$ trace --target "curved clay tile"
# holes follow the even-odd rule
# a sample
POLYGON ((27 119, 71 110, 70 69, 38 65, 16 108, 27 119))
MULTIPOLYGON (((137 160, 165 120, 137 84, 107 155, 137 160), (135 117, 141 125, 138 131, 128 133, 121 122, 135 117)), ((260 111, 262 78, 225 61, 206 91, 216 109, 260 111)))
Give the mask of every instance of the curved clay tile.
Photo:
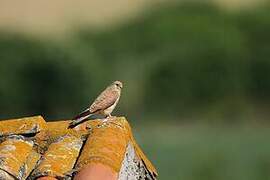
POLYGON ((3 121, 0 122, 0 136, 5 136, 15 134, 33 134, 38 132, 46 128, 46 123, 42 116, 36 116, 32 117, 28 117, 16 119, 12 119, 3 121))
POLYGON ((21 180, 28 179, 48 180, 59 179, 69 179, 84 180, 88 179, 103 180, 114 180, 118 179, 123 180, 132 180, 143 179, 154 180, 157 176, 157 172, 154 167, 144 154, 136 142, 132 134, 131 128, 127 120, 123 117, 118 117, 105 123, 101 120, 93 120, 83 123, 72 129, 68 129, 69 121, 58 121, 46 123, 41 116, 36 116, 27 118, 9 120, 0 122, 0 179, 17 179, 21 180), (13 134, 22 134, 20 135, 11 135, 13 134))

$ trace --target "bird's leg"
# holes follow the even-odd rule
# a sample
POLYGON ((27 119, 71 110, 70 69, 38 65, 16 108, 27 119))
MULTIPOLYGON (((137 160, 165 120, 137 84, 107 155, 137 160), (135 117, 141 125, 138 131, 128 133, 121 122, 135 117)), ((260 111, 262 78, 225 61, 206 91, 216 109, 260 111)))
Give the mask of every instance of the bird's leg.
POLYGON ((101 126, 105 125, 109 123, 110 123, 114 124, 118 126, 119 125, 113 122, 113 120, 117 117, 110 115, 112 114, 108 114, 102 121, 102 125, 101 126))
POLYGON ((103 119, 102 123, 105 123, 112 117, 111 114, 109 114, 103 119))
POLYGON ((112 117, 111 114, 110 114, 107 116, 107 117, 109 121, 112 117))
POLYGON ((106 123, 108 120, 107 116, 106 119, 105 117, 102 121, 102 123, 106 123))
POLYGON ((112 116, 110 113, 107 118, 108 118, 109 121, 112 121, 116 119, 116 116, 112 116))
POLYGON ((106 116, 103 120, 102 118, 102 121, 100 125, 97 126, 101 127, 107 124, 109 119, 107 118, 110 116, 106 116))
POLYGON ((120 128, 124 128, 122 126, 115 122, 113 121, 117 118, 116 117, 111 115, 112 114, 108 114, 102 121, 102 124, 98 126, 101 127, 105 125, 108 125, 110 123, 120 127, 120 128))
POLYGON ((113 120, 114 120, 115 117, 110 114, 109 113, 106 117, 106 119, 105 117, 102 121, 102 123, 106 123, 105 124, 113 120))

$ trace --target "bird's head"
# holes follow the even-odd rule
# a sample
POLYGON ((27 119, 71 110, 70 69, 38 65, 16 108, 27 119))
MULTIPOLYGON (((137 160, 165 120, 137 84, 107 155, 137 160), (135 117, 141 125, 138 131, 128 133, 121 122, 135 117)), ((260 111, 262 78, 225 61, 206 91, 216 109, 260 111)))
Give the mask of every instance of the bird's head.
POLYGON ((115 88, 122 89, 123 85, 121 81, 114 81, 112 84, 115 86, 117 87, 115 88))

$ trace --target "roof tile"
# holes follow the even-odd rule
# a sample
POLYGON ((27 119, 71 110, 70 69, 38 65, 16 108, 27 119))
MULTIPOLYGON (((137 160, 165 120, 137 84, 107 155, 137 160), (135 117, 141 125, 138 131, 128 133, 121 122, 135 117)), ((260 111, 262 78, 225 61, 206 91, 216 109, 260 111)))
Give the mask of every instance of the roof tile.
POLYGON ((74 136, 70 135, 67 134, 58 138, 56 141, 51 144, 50 145, 40 161, 39 165, 37 167, 33 173, 34 178, 47 175, 48 176, 59 177, 64 177, 69 174, 69 173, 72 169, 75 163, 78 156, 83 143, 82 139, 74 136))
POLYGON ((3 136, 17 134, 23 134, 36 133, 40 131, 41 130, 46 128, 46 123, 42 116, 33 116, 35 117, 30 117, 15 119, 8 120, 2 121, 0 123, 0 136, 3 136))
MULTIPOLYGON (((123 158, 125 153, 128 140, 126 125, 127 121, 122 118, 119 118, 118 121, 110 122, 102 125, 100 124, 96 125, 92 132, 89 136, 84 146, 81 154, 77 163, 76 168, 80 169, 87 164, 94 163, 102 163, 107 165, 112 168, 115 172, 119 172, 123 158)), ((93 122, 89 121, 88 123, 93 126, 93 122)))
POLYGON ((54 178, 69 179, 79 170, 79 174, 86 169, 91 165, 91 169, 95 168, 95 164, 102 164, 110 169, 112 173, 118 174, 122 169, 133 170, 133 169, 123 167, 123 162, 132 162, 123 159, 132 159, 136 156, 135 160, 139 163, 132 164, 134 167, 141 168, 143 173, 150 174, 151 179, 155 179, 157 173, 154 167, 144 154, 136 142, 132 134, 131 128, 127 120, 123 117, 118 117, 114 120, 110 120, 105 123, 101 120, 92 120, 81 124, 72 129, 67 129, 70 121, 58 121, 46 123, 40 115, 32 117, 0 121, 0 179, 10 180, 17 179, 23 180, 27 178, 30 179, 43 179, 54 178), (127 151, 134 152, 132 157, 127 151), (134 151, 129 150, 134 148, 134 151))
POLYGON ((8 137, 5 141, 0 144, 0 169, 5 171, 12 175, 13 176, 19 179, 23 179, 27 173, 25 167, 25 163, 27 160, 28 155, 30 154, 33 147, 33 141, 26 140, 24 137, 18 135, 14 135, 9 137, 8 137))

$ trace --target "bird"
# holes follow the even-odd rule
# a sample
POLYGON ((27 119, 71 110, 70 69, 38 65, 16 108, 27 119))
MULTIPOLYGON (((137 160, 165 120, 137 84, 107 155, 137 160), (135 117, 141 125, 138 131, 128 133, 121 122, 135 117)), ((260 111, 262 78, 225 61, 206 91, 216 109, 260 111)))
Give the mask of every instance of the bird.
POLYGON ((114 109, 119 101, 121 95, 121 91, 123 87, 123 83, 120 81, 115 81, 112 83, 103 91, 101 93, 95 100, 91 105, 91 106, 73 118, 69 125, 69 128, 72 128, 85 121, 89 117, 92 115, 104 115, 107 117, 103 120, 106 121, 113 116, 111 116, 111 114, 114 109))

